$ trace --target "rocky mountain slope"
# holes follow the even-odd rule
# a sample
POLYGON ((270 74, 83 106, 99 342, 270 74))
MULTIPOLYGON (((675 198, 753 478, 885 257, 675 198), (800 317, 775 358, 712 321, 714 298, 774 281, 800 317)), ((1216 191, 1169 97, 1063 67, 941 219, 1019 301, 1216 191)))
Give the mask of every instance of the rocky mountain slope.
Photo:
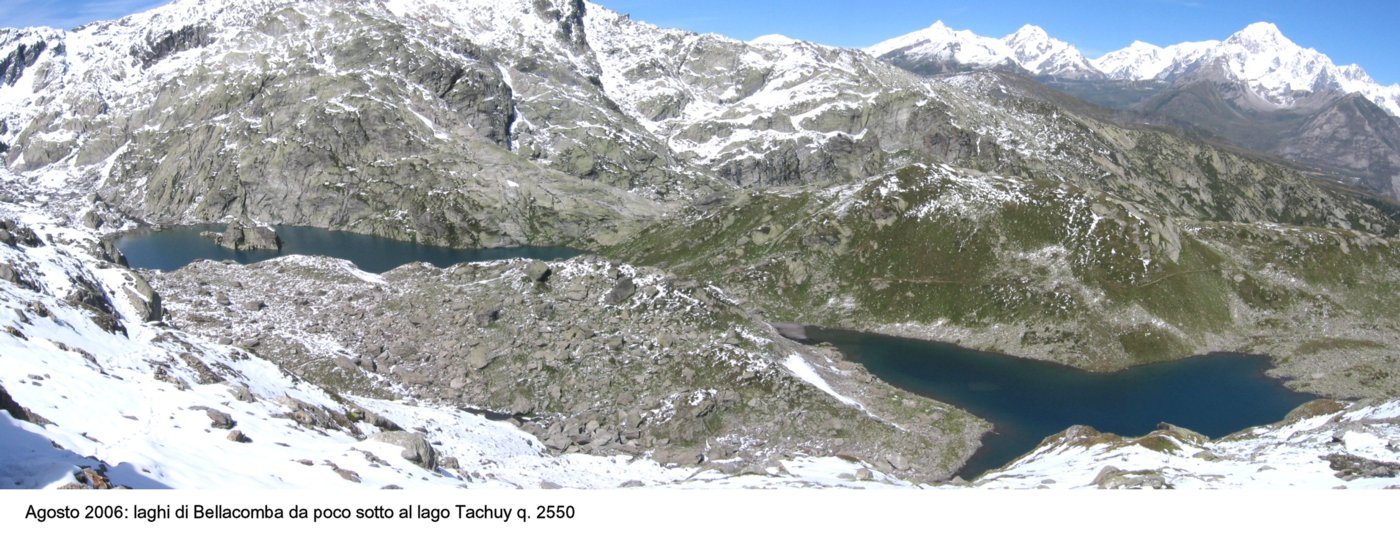
POLYGON ((243 266, 204 262, 167 274, 152 274, 175 324, 188 331, 241 344, 329 388, 360 395, 395 390, 423 400, 477 407, 516 420, 554 452, 649 456, 663 462, 719 467, 730 473, 756 472, 796 452, 863 459, 897 477, 925 481, 947 478, 972 452, 985 425, 963 411, 894 390, 832 354, 787 341, 716 288, 661 273, 591 257, 549 264, 524 261, 463 265, 443 270, 412 264, 377 277, 363 277, 341 264, 288 259, 243 266))
POLYGON ((1241 350, 1271 354, 1294 387, 1339 396, 1394 396, 1400 387, 1388 370, 1394 366, 1392 350, 1400 337, 1390 296, 1399 278, 1394 239, 1348 230, 1198 220, 1164 214, 1105 191, 1051 181, 983 174, 958 168, 913 166, 859 183, 820 190, 743 195, 675 216, 686 225, 664 223, 607 252, 642 263, 655 263, 684 274, 713 274, 721 284, 753 299, 766 315, 784 320, 951 341, 968 346, 1102 370, 1220 350, 1241 350))
POLYGON ((660 274, 616 265, 642 283, 626 300, 612 285, 597 291, 607 265, 593 260, 555 266, 556 293, 542 283, 533 303, 512 303, 508 296, 535 284, 518 263, 464 265, 446 272, 411 266, 379 278, 337 261, 296 257, 241 269, 210 263, 156 279, 157 294, 140 274, 111 261, 92 232, 64 229, 22 207, 5 204, 0 250, 0 436, 0 487, 264 488, 411 487, 824 486, 902 485, 944 477, 971 452, 986 425, 955 408, 896 391, 819 351, 784 342, 698 288, 672 288, 660 274), (578 288, 626 306, 605 307, 598 313, 639 320, 625 334, 582 332, 605 324, 574 317, 571 297, 578 288), (455 315, 438 298, 443 285, 468 281, 473 304, 504 298, 501 309, 455 315), (376 337, 360 318, 326 313, 348 302, 383 319, 383 328, 419 331, 420 337, 376 337), (509 318, 551 311, 556 302, 567 329, 550 320, 507 327, 509 318), (424 318, 463 318, 477 329, 429 324, 424 318), (680 322, 699 328, 644 331, 651 325, 680 322), (259 287, 267 283, 299 289, 284 294, 259 287), (374 354, 363 347, 388 341, 389 349, 374 354), (238 301, 220 314, 226 291, 238 301), (465 346, 502 349, 479 355, 465 346), (518 420, 500 421, 501 410, 518 420))
POLYGON ((1186 75, 1132 107, 1142 120, 1202 130, 1245 148, 1274 154, 1301 164, 1338 173, 1342 182, 1390 197, 1400 197, 1400 122, 1362 94, 1317 93, 1295 99, 1288 107, 1280 108, 1250 91, 1237 80, 1231 78, 1223 64, 1215 64, 1186 75))
POLYGON ((46 29, 7 31, 4 49, 40 51, 2 90, 7 167, 21 174, 61 173, 70 181, 97 188, 102 199, 127 216, 159 222, 211 220, 227 217, 339 227, 397 237, 460 245, 499 245, 541 241, 582 243, 605 239, 613 226, 655 214, 665 193, 647 190, 638 154, 654 160, 656 150, 616 129, 599 127, 589 132, 560 132, 566 123, 625 124, 628 119, 607 108, 601 92, 588 78, 587 61, 574 55, 575 44, 564 32, 577 22, 549 6, 512 12, 511 21, 493 24, 505 5, 481 1, 455 6, 474 26, 442 27, 425 14, 396 13, 382 4, 350 2, 181 2, 113 22, 96 23, 68 32, 46 29), (512 37, 512 26, 533 35, 541 56, 575 61, 542 65, 508 63, 491 49, 512 37), (588 164, 569 155, 577 144, 595 142, 613 147, 587 151, 613 158, 588 164), (468 41, 459 35, 483 27, 501 28, 468 41), (575 98, 542 99, 561 91, 575 98))
MULTIPOLYGON (((854 181, 913 163, 951 163, 988 172, 1054 174, 1073 181, 1123 173, 1102 148, 1087 150, 1066 143, 1079 128, 1056 109, 1018 99, 1003 104, 1001 82, 928 81, 893 68, 862 53, 806 43, 751 43, 662 29, 583 3, 503 3, 463 0, 442 3, 402 1, 384 4, 179 2, 116 22, 95 24, 69 32, 45 29, 9 31, 8 40, 27 65, 0 93, 12 112, 4 119, 7 166, 21 176, 54 186, 48 194, 96 188, 107 219, 166 222, 238 219, 342 228, 445 244, 610 244, 667 209, 738 187, 854 181), (186 98, 184 88, 198 88, 200 98, 186 98)), ((1134 177, 1132 188, 1152 187, 1134 177)))

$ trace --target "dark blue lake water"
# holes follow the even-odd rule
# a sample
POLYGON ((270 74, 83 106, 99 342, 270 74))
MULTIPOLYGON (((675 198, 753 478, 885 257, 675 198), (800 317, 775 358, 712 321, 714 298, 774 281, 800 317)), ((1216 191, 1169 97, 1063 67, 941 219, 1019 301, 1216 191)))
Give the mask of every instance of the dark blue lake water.
POLYGON ((219 246, 209 239, 199 235, 201 231, 224 231, 224 225, 198 225, 166 228, 158 231, 146 231, 129 234, 118 239, 115 243, 132 267, 168 271, 177 269, 197 260, 231 260, 245 264, 291 254, 327 256, 349 260, 363 271, 381 273, 411 262, 426 262, 442 268, 463 262, 523 258, 554 260, 577 256, 585 251, 561 247, 524 247, 463 249, 426 245, 356 233, 298 226, 275 226, 284 246, 278 251, 266 250, 236 251, 219 246))
POLYGON ((1212 354, 1171 362, 1141 366, 1114 373, 1092 373, 1058 364, 966 349, 954 345, 855 332, 808 327, 805 332, 811 343, 828 342, 881 379, 899 388, 961 407, 994 424, 994 431, 983 437, 983 446, 958 474, 969 479, 1004 464, 1033 449, 1042 439, 1076 424, 1090 425, 1099 430, 1130 436, 1146 434, 1164 421, 1217 438, 1254 425, 1273 423, 1314 396, 1287 390, 1279 380, 1264 375, 1270 364, 1268 357, 1236 354, 1212 354))

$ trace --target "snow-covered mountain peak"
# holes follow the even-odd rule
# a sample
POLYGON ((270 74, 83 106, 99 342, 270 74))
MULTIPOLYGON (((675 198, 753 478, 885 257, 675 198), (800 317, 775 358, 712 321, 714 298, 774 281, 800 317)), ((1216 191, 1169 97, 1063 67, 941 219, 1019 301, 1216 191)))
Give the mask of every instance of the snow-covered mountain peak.
POLYGON ((1092 65, 1113 80, 1177 80, 1209 66, 1219 69, 1226 78, 1244 83, 1258 96, 1276 105, 1286 107, 1292 104, 1298 93, 1333 91, 1345 93, 1360 92, 1393 115, 1400 115, 1400 85, 1380 86, 1358 65, 1336 66, 1327 55, 1314 49, 1302 47, 1284 35, 1276 24, 1256 21, 1221 41, 1185 42, 1163 48, 1139 41, 1091 61, 1092 65))
POLYGON ((1025 24, 1012 34, 1007 36, 1006 40, 1009 42, 1023 42, 1032 41, 1041 42, 1053 40, 1044 29, 1038 26, 1030 24, 1025 24))
POLYGON ((1358 68, 1340 69, 1325 55, 1313 49, 1300 46, 1284 36, 1277 26, 1271 23, 1259 22, 1250 25, 1226 39, 1211 55, 1223 60, 1230 75, 1248 84, 1259 95, 1277 104, 1286 106, 1290 104, 1296 92, 1340 91, 1347 92, 1358 91, 1366 93, 1381 89, 1373 84, 1357 83, 1365 73, 1358 68))
POLYGON ((1036 74, 1068 78, 1097 78, 1102 76, 1075 47, 1066 42, 1051 37, 1043 28, 1027 24, 1002 40, 1012 51, 1012 58, 1022 67, 1036 74))
POLYGON ((899 53, 907 60, 915 61, 928 60, 939 62, 952 61, 962 65, 989 67, 1011 64, 1025 69, 1035 74, 1072 78, 1099 77, 1098 73, 1074 46, 1053 38, 1042 28, 1028 24, 1011 34, 1000 39, 981 36, 967 30, 954 30, 938 20, 930 27, 888 40, 867 48, 867 52, 877 56, 899 53))
POLYGON ((1106 54, 1089 62, 1111 79, 1134 80, 1166 79, 1171 78, 1183 71, 1194 66, 1208 51, 1219 45, 1219 41, 1187 42, 1164 47, 1141 41, 1135 41, 1128 46, 1106 54))
POLYGON ((799 43, 802 41, 780 34, 769 34, 756 37, 747 42, 750 44, 761 46, 785 46, 799 43))
POLYGON ((1267 22, 1255 22, 1228 37, 1224 43, 1231 44, 1237 44, 1255 48, 1259 51, 1264 51, 1271 48, 1275 49, 1300 48, 1296 44, 1285 36, 1275 24, 1267 22))
POLYGON ((1051 52, 1061 50, 1069 46, 1067 43, 1051 38, 1045 30, 1037 26, 1026 24, 1015 32, 1005 37, 1002 41, 1012 49, 1018 61, 1024 65, 1025 61, 1021 58, 1035 58, 1051 52))
POLYGON ((865 49, 870 55, 881 56, 901 50, 911 56, 950 59, 965 63, 984 65, 991 65, 1001 63, 1011 56, 1010 50, 999 40, 978 35, 969 30, 955 30, 945 24, 940 20, 926 28, 884 41, 865 49))

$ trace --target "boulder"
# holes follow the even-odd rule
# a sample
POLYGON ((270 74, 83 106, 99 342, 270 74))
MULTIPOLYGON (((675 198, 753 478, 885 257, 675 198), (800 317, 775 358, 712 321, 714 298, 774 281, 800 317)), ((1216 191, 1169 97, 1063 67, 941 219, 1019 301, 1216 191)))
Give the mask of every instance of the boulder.
POLYGON ((1162 473, 1158 470, 1147 470, 1127 471, 1119 469, 1113 466, 1105 466, 1091 483, 1101 489, 1140 489, 1144 488, 1163 489, 1169 489, 1174 488, 1165 479, 1162 473))
POLYGON ((620 350, 623 346, 625 342, 624 338, 620 335, 616 335, 608 338, 605 343, 606 346, 609 350, 616 351, 620 350))
POLYGON ((257 399, 247 386, 239 384, 240 385, 229 385, 235 399, 243 402, 252 403, 257 401, 257 399))
POLYGON ((82 223, 87 227, 91 229, 98 229, 105 223, 100 214, 93 210, 90 210, 85 213, 82 219, 82 223))
POLYGON ((475 348, 468 354, 466 362, 472 370, 479 370, 487 367, 493 359, 493 358, 486 346, 482 345, 475 348))
POLYGON ((527 280, 532 282, 541 283, 546 282, 552 273, 551 267, 545 262, 537 260, 533 260, 527 264, 525 269, 527 280))
POLYGON ((1400 474, 1400 463, 1396 463, 1364 458, 1354 455, 1342 453, 1333 453, 1319 458, 1328 461, 1330 469, 1335 471, 1335 476, 1346 481, 1350 481, 1361 478, 1392 478, 1400 474))
POLYGON ((14 269, 11 265, 0 262, 0 281, 4 281, 9 282, 21 288, 33 290, 33 286, 22 276, 18 270, 14 269))
POLYGON ((607 300, 608 304, 616 305, 625 302, 633 296, 637 290, 635 283, 631 277, 621 277, 617 282, 607 296, 607 300))
POLYGON ((667 449, 660 449, 653 454, 653 459, 658 463, 664 466, 669 464, 673 464, 681 466, 691 466, 701 464, 704 460, 704 456, 699 450, 691 448, 669 448, 667 449))
POLYGON ((46 425, 51 423, 51 422, 31 412, 17 402, 0 385, 0 411, 7 412, 15 419, 29 422, 40 425, 46 425))
POLYGON ((61 489, 77 489, 108 490, 118 488, 110 483, 110 479, 105 475, 106 467, 99 464, 99 468, 95 470, 89 467, 83 467, 72 474, 77 483, 69 483, 61 487, 61 489))
POLYGON ((403 448, 402 457, 407 460, 432 471, 437 468, 437 453, 423 435, 404 431, 388 431, 373 435, 368 440, 390 444, 403 448))
POLYGON ((221 429, 232 429, 237 423, 232 419, 230 415, 224 412, 213 409, 205 409, 206 415, 211 419, 211 427, 221 429))
POLYGON ((116 236, 108 236, 99 241, 97 249, 97 256, 107 261, 123 266, 128 266, 128 262, 123 254, 115 244, 116 236))
POLYGON ((163 309, 160 295, 141 276, 133 274, 133 285, 123 289, 127 299, 137 311, 140 319, 147 322, 160 321, 163 317, 163 309))
POLYGON ((212 240, 220 246, 235 250, 280 250, 282 243, 274 228, 263 226, 246 226, 240 222, 233 222, 228 225, 223 233, 205 232, 200 235, 212 240))

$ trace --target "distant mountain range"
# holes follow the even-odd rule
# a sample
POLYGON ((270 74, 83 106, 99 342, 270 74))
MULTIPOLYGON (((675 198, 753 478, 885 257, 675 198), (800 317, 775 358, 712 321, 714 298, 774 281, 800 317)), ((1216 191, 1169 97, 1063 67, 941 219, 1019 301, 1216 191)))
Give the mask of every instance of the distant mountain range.
POLYGON ((910 69, 929 74, 962 70, 969 68, 994 67, 1021 69, 1032 74, 1067 78, 1102 79, 1106 76, 1070 44, 1050 37, 1043 29, 1033 25, 1025 25, 1016 32, 1000 39, 981 36, 966 30, 954 30, 939 21, 928 28, 885 41, 865 49, 868 53, 910 69))
POLYGON ((1285 37, 1273 23, 1256 22, 1221 41, 1186 42, 1164 47, 1137 41, 1125 48, 1108 53, 1096 59, 1087 59, 1076 47, 1050 36, 1041 28, 1030 24, 1001 39, 980 36, 966 30, 953 30, 940 21, 929 27, 867 47, 866 52, 897 63, 929 65, 948 64, 981 67, 1016 67, 1034 75, 1089 80, 1146 81, 1172 82, 1219 63, 1233 80, 1245 83, 1264 101, 1278 107, 1291 107, 1304 94, 1320 92, 1361 93, 1392 115, 1400 116, 1400 84, 1385 86, 1376 82, 1357 64, 1337 66, 1329 57, 1311 48, 1303 48, 1285 37))
POLYGON ((1326 54, 1294 44, 1269 22, 1254 23, 1222 41, 1188 42, 1162 47, 1139 41, 1095 59, 1088 59, 1074 46, 1049 36, 1043 29, 1029 24, 1000 40, 950 28, 940 21, 924 29, 876 44, 865 51, 912 72, 927 75, 982 69, 1018 72, 1081 99, 1126 113, 1125 120, 1184 128, 1252 150, 1269 153, 1338 177, 1342 182, 1397 199, 1400 194, 1400 85, 1380 85, 1357 65, 1337 66, 1326 54))

